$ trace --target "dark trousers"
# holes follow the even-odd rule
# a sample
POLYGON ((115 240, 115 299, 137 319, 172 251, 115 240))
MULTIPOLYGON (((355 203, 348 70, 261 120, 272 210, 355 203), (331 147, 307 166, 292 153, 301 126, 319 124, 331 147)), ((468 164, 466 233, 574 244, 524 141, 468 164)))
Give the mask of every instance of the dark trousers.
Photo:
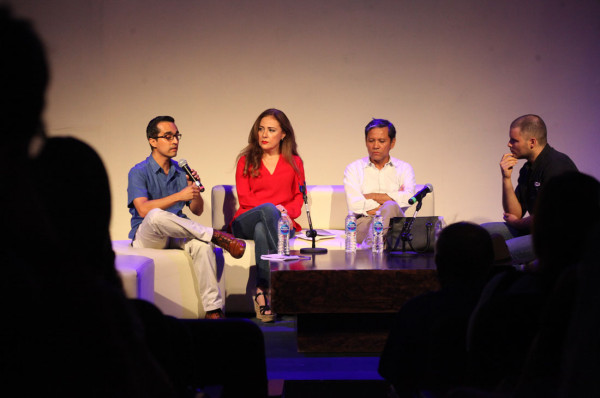
POLYGON ((255 257, 257 268, 257 287, 263 288, 269 288, 270 284, 270 272, 269 261, 260 259, 262 255, 276 252, 278 243, 277 224, 281 216, 281 212, 272 203, 265 203, 254 208, 238 216, 232 223, 232 231, 235 237, 243 239, 252 239, 255 243, 255 257))

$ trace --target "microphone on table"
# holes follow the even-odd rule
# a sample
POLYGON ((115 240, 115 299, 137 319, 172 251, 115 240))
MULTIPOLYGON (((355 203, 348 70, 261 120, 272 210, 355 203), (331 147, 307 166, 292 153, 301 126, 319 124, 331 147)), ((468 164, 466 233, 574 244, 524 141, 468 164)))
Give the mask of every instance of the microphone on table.
POLYGON ((433 186, 429 183, 425 185, 425 187, 418 192, 412 197, 408 200, 408 205, 412 205, 417 202, 421 202, 422 200, 428 193, 433 192, 433 186))
POLYGON ((389 255, 393 256, 408 257, 415 256, 419 253, 415 251, 405 251, 405 246, 408 242, 412 249, 411 242, 413 238, 411 231, 413 224, 417 217, 417 215, 421 208, 423 199, 428 193, 433 192, 433 186, 428 183, 418 192, 408 200, 409 205, 417 204, 414 214, 410 219, 407 218, 402 228, 400 235, 396 241, 396 246, 399 240, 402 239, 402 247, 401 251, 391 251, 389 255))
POLYGON ((306 236, 312 238, 317 235, 316 231, 313 229, 312 224, 308 202, 306 185, 305 181, 303 184, 299 184, 299 188, 302 194, 305 205, 305 207, 307 215, 307 219, 309 224, 309 228, 307 231, 306 236))
POLYGON ((321 254, 328 252, 326 248, 315 248, 315 239, 317 235, 317 231, 313 229, 310 211, 308 203, 306 182, 302 182, 304 183, 299 184, 299 188, 303 196, 303 199, 305 203, 307 218, 309 224, 309 228, 306 232, 306 236, 312 239, 312 247, 308 248, 300 248, 300 253, 321 254))
POLYGON ((178 162, 179 166, 184 170, 192 182, 198 186, 200 188, 200 192, 204 192, 206 190, 205 189, 199 180, 195 178, 192 174, 192 172, 185 159, 180 159, 178 162))

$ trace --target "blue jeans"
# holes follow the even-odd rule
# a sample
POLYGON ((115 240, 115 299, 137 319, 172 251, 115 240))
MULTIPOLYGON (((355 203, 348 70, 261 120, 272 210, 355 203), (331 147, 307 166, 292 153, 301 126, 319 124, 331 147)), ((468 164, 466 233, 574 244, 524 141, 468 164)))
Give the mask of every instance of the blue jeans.
POLYGON ((501 236, 505 239, 513 264, 525 264, 535 259, 536 257, 533 246, 532 237, 531 235, 512 227, 503 222, 492 222, 482 224, 480 225, 491 234, 497 234, 501 236))
POLYGON ((260 259, 263 254, 276 253, 278 240, 277 227, 278 222, 281 217, 281 212, 272 203, 265 203, 254 208, 238 216, 232 223, 232 231, 235 237, 243 239, 250 239, 255 241, 255 257, 257 268, 257 279, 256 286, 262 289, 268 289, 270 285, 270 272, 269 261, 260 259))

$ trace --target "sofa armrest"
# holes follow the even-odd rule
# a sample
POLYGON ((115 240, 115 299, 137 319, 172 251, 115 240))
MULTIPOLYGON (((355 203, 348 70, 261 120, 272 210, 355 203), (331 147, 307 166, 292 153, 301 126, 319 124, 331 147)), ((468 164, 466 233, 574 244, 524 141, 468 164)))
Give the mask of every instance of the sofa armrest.
POLYGON ((219 230, 225 230, 231 222, 239 206, 235 185, 215 185, 211 191, 211 206, 212 228, 219 230))

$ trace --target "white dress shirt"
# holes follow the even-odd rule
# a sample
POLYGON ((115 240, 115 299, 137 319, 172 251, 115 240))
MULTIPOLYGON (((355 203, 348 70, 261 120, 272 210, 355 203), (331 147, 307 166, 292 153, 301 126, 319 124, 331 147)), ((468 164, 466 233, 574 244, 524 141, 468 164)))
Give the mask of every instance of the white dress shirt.
POLYGON ((416 182, 414 172, 412 166, 408 163, 392 157, 388 161, 380 171, 373 163, 371 163, 368 156, 353 162, 346 167, 344 174, 344 185, 348 209, 356 214, 367 215, 367 212, 378 207, 379 203, 374 200, 365 198, 363 194, 376 193, 385 193, 397 203, 404 210, 409 207, 408 200, 414 195, 416 182), (399 189, 403 186, 403 190, 399 189))

